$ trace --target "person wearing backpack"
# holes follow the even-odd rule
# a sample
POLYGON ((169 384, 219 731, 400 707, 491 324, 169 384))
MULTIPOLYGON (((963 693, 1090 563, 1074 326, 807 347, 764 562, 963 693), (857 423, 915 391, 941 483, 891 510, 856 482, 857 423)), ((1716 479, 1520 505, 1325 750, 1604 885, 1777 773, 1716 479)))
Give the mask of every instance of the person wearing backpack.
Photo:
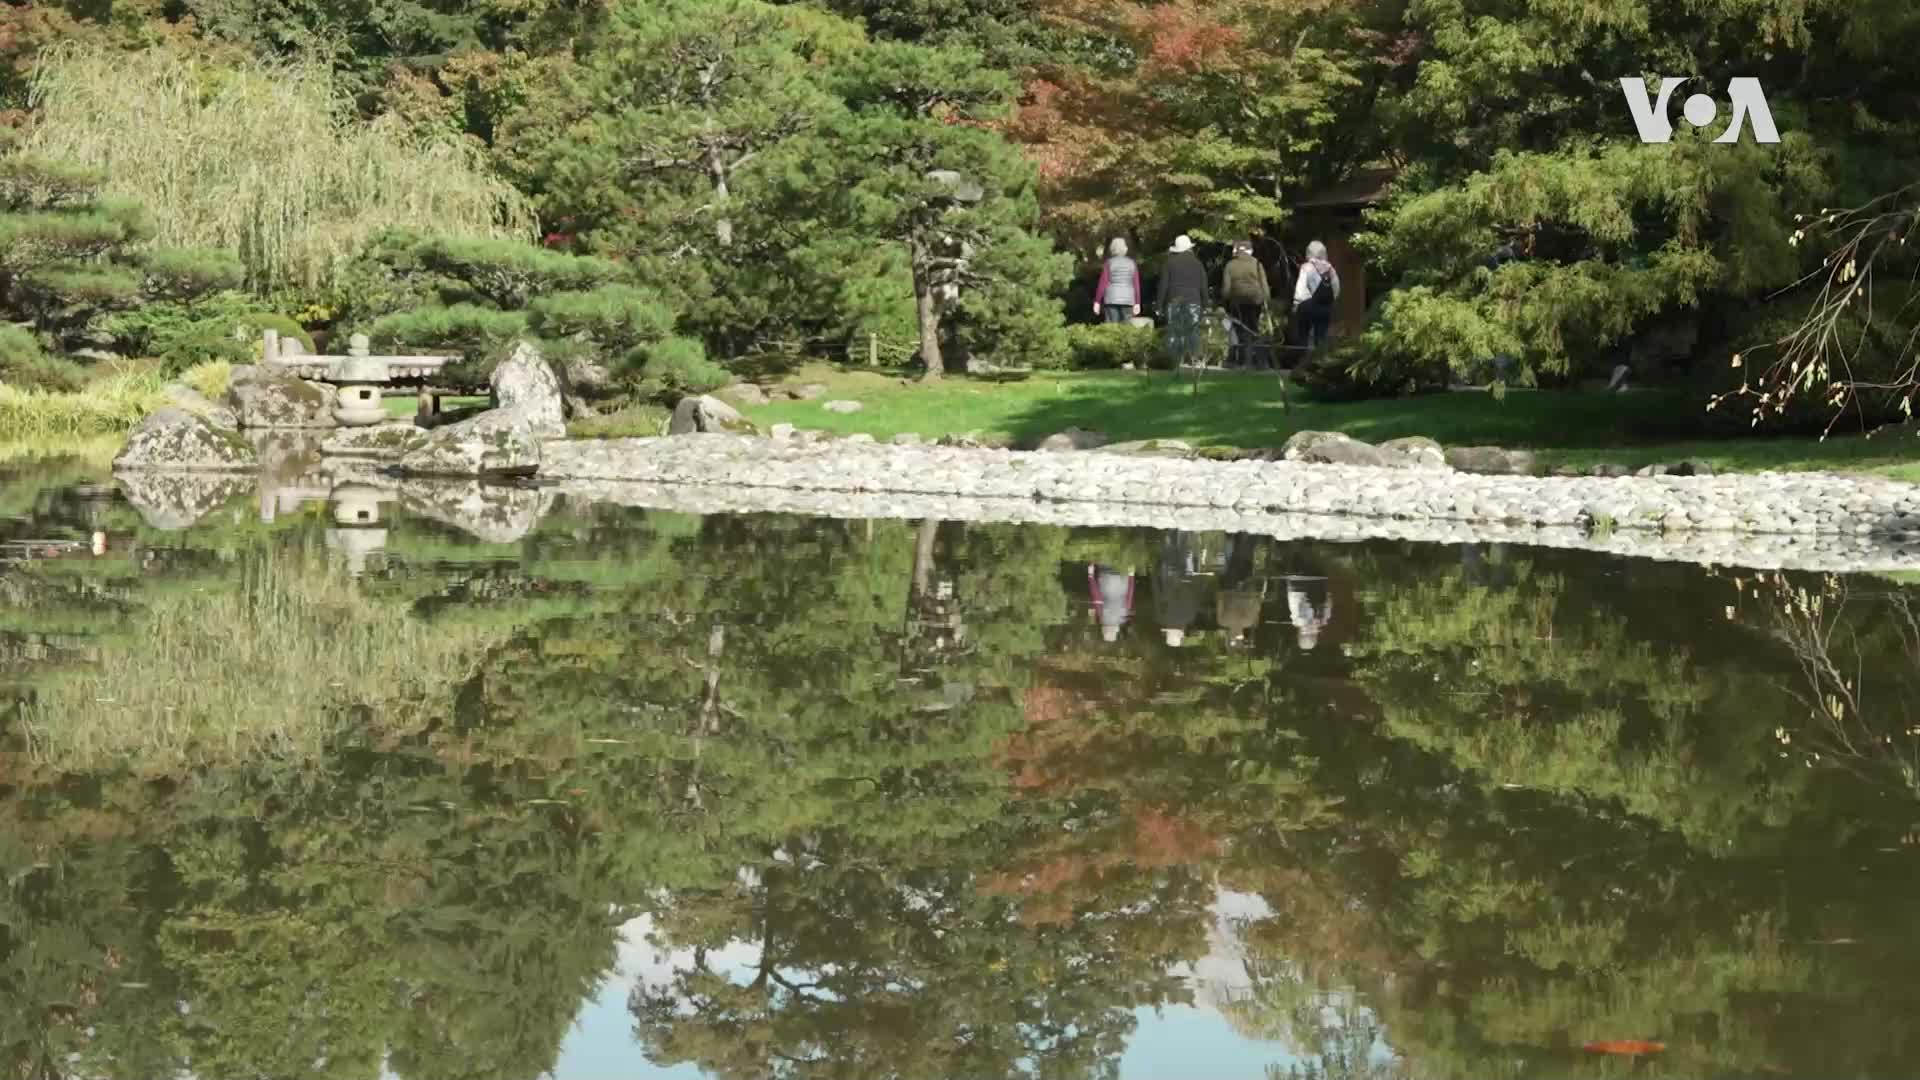
POLYGON ((1295 309, 1302 343, 1310 350, 1324 346, 1327 341, 1334 305, 1340 294, 1340 284, 1337 272, 1327 258, 1327 248, 1317 239, 1307 246, 1307 259, 1301 266, 1294 293, 1295 309))
POLYGON ((1109 257, 1103 266, 1094 299, 1095 315, 1103 318, 1105 323, 1125 323, 1132 317, 1139 316, 1142 310, 1139 266, 1128 255, 1128 248, 1125 239, 1114 238, 1109 245, 1109 257))
POLYGON ((1254 336, 1258 335, 1261 319, 1272 295, 1264 266, 1254 257, 1252 244, 1248 241, 1237 241, 1234 246, 1234 254, 1223 270, 1221 277, 1221 295, 1233 323, 1233 349, 1230 363, 1241 366, 1253 366, 1255 349, 1254 336))

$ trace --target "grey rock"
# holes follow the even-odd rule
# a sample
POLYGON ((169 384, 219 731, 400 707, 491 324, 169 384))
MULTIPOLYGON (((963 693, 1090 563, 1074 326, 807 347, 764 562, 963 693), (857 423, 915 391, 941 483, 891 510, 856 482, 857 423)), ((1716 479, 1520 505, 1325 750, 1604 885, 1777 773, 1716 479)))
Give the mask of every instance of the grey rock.
POLYGON ((792 439, 796 433, 795 425, 784 423, 771 425, 768 436, 777 442, 786 442, 792 439))
POLYGON ((936 444, 941 447, 979 449, 984 447, 984 443, 973 434, 969 433, 960 435, 951 434, 941 437, 936 444))
POLYGON ((681 435, 697 433, 752 433, 752 425, 733 407, 715 397, 702 395, 682 398, 675 408, 668 426, 668 435, 681 435))
POLYGON ((843 441, 849 443, 853 443, 872 444, 877 443, 873 435, 865 433, 854 433, 846 436, 843 441))
POLYGON ((1445 452, 1446 463, 1457 471, 1489 475, 1522 475, 1534 473, 1536 466, 1534 454, 1521 450, 1508 450, 1497 447, 1481 446, 1448 448, 1445 452))
POLYGON ((326 384, 307 381, 253 367, 248 374, 231 376, 225 405, 233 411, 238 426, 244 428, 333 428, 337 426, 333 411, 339 399, 333 388, 326 384))
POLYGON ((715 392, 715 396, 737 406, 759 406, 768 404, 770 399, 765 390, 756 384, 749 382, 738 382, 729 385, 715 392))
POLYGON ((826 402, 822 407, 828 411, 840 414, 851 414, 861 411, 863 407, 861 402, 848 400, 835 400, 826 402))
POLYGON ((891 444, 899 446, 920 446, 925 444, 925 438, 917 433, 908 432, 896 434, 892 439, 891 444))
POLYGON ((798 385, 782 387, 784 394, 792 400, 805 401, 812 401, 824 396, 828 390, 823 384, 815 383, 798 385))
POLYGON ((1432 468, 1447 468, 1444 447, 1435 440, 1421 435, 1387 440, 1377 445, 1380 449, 1405 455, 1415 467, 1432 468))
POLYGON ((1587 471, 1589 476, 1608 478, 1616 478, 1630 476, 1634 470, 1626 466, 1617 464, 1597 464, 1587 471))
POLYGON ((536 347, 526 342, 519 342, 509 357, 498 364, 489 378, 499 411, 518 413, 534 436, 542 438, 560 438, 566 434, 564 399, 559 379, 536 347))
POLYGON ((263 480, 290 478, 312 471, 321 464, 323 437, 331 433, 320 430, 290 430, 257 429, 240 432, 254 448, 263 480))
POLYGON ((428 431, 404 420, 365 427, 341 429, 329 435, 320 445, 320 452, 326 456, 354 457, 378 459, 396 459, 426 446, 430 438, 428 431))
POLYGON ((548 489, 457 481, 410 478, 399 483, 398 492, 402 506, 411 513, 446 523, 487 543, 515 543, 530 533, 552 508, 557 494, 548 489))
POLYGON ((560 366, 567 386, 575 392, 598 397, 606 394, 614 388, 616 379, 613 370, 591 351, 582 349, 569 350, 560 366))
POLYGON ((394 464, 402 474, 420 476, 479 476, 532 474, 538 468, 542 457, 542 436, 536 432, 534 421, 521 411, 502 408, 485 412, 475 418, 432 430, 423 444, 402 454, 394 464))
POLYGON ((1687 460, 1674 465, 1669 471, 1669 475, 1684 476, 1705 476, 1709 477, 1715 475, 1714 469, 1709 463, 1697 460, 1687 460))
POLYGON ((254 490, 254 479, 241 474, 193 472, 129 471, 115 474, 115 483, 146 524, 156 529, 170 531, 189 528, 213 511, 254 490))
POLYGON ((1069 428, 1064 431, 1044 438, 1036 446, 1037 450, 1050 452, 1065 451, 1078 451, 1096 449, 1107 445, 1110 440, 1102 433, 1076 428, 1069 428))
POLYGON ((1364 443, 1342 433, 1330 432, 1302 431, 1291 436, 1282 447, 1281 456, 1284 461, 1314 464, 1353 465, 1377 467, 1407 467, 1411 460, 1403 455, 1364 443))
POLYGON ((1186 458, 1194 456, 1193 446, 1183 441, 1171 439, 1151 439, 1112 444, 1099 448, 1102 453, 1149 457, 1186 458))
POLYGON ((131 434, 127 443, 113 462, 115 472, 149 470, 207 472, 253 472, 258 466, 257 455, 252 445, 235 431, 217 428, 206 419, 174 406, 167 406, 151 415, 131 434))
POLYGON ((1668 467, 1661 464, 1650 464, 1635 471, 1634 475, 1643 478, 1661 477, 1668 474, 1668 467))
POLYGON ((239 427, 238 418, 233 409, 215 403, 196 390, 182 383, 174 382, 163 387, 163 394, 171 404, 206 419, 215 427, 232 431, 239 427))

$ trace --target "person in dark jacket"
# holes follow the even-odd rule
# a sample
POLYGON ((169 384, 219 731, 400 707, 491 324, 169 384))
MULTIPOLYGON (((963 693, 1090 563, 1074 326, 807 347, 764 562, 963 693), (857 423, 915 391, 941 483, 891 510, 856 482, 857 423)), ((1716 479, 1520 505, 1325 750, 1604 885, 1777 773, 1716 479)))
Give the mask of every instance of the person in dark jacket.
POLYGON ((1221 296, 1234 323, 1232 327, 1234 345, 1230 360, 1231 364, 1251 366, 1254 359, 1254 338, 1259 332, 1262 318, 1271 296, 1271 290, 1264 266, 1254 257, 1252 244, 1246 240, 1235 243, 1233 257, 1226 265, 1221 274, 1221 296))
POLYGON ((1166 315, 1170 350, 1180 362, 1194 362, 1201 350, 1201 326, 1205 311, 1212 304, 1206 269, 1194 253, 1191 239, 1183 233, 1174 242, 1159 278, 1156 308, 1166 315))

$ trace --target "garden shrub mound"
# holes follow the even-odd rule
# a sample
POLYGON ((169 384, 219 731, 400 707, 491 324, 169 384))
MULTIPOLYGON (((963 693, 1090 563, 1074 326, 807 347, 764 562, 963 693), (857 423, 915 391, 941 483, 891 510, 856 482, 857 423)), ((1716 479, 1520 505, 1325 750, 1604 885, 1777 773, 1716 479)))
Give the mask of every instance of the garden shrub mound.
POLYGON ((1123 323, 1109 324, 1074 325, 1068 332, 1068 366, 1077 370, 1117 369, 1130 366, 1140 370, 1154 365, 1161 359, 1160 335, 1153 327, 1138 327, 1123 323))
POLYGON ((447 382, 470 385, 484 384, 521 339, 534 341, 562 379, 570 413, 576 416, 647 401, 668 402, 726 384, 728 374, 708 358, 700 342, 674 334, 676 312, 654 292, 638 285, 630 268, 605 260, 556 252, 513 241, 437 237, 392 230, 379 236, 346 273, 344 289, 351 299, 344 326, 367 333, 377 349, 453 353, 463 358, 443 373, 447 382))

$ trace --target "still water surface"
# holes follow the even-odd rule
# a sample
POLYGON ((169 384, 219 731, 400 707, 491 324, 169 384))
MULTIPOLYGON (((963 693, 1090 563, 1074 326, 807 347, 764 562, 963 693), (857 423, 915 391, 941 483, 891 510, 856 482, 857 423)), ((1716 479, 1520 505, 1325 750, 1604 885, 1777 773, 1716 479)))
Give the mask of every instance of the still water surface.
POLYGON ((1296 544, 1217 534, 685 515, 566 503, 488 540, 395 505, 346 530, 327 501, 246 492, 208 511, 128 504, 87 464, 53 459, 0 472, 0 1077, 396 1078, 1078 1078, 1264 1080, 1274 1077, 1911 1077, 1920 1073, 1920 592, 1897 581, 1734 572, 1511 548, 1296 544))

